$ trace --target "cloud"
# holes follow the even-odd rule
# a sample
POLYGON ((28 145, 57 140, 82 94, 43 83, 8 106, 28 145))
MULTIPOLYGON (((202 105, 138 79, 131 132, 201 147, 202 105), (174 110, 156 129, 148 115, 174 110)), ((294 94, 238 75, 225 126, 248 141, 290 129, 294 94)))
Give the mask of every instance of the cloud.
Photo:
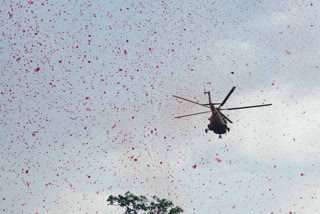
POLYGON ((115 213, 113 214, 120 213, 124 209, 116 206, 108 205, 107 198, 108 200, 109 195, 117 195, 117 193, 113 191, 98 192, 78 191, 70 191, 66 190, 60 192, 54 199, 56 203, 52 207, 42 208, 38 208, 40 212, 47 212, 51 214, 68 213, 115 213))

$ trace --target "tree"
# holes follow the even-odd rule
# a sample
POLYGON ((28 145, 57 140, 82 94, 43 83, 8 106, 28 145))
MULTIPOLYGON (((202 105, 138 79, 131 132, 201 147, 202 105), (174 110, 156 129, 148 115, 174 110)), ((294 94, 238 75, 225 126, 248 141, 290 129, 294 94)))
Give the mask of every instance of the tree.
POLYGON ((153 201, 149 201, 145 196, 137 196, 133 194, 128 191, 124 196, 120 195, 116 196, 110 195, 108 199, 106 200, 112 205, 117 205, 121 207, 125 207, 126 209, 125 213, 123 214, 137 214, 139 210, 140 211, 148 211, 144 214, 175 214, 182 213, 183 209, 179 207, 174 207, 174 204, 170 201, 166 199, 161 199, 156 196, 152 197, 153 201))

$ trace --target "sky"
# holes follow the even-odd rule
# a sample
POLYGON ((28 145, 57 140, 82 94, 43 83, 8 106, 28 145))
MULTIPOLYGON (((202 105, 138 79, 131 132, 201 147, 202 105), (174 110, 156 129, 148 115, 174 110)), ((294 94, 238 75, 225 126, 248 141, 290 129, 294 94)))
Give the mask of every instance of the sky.
POLYGON ((95 1, 13 1, 3 0, 0 7, 0 67, 0 144, 0 213, 123 213, 123 209, 107 204, 108 195, 124 194, 129 191, 135 194, 169 199, 189 213, 319 213, 320 178, 319 173, 320 151, 319 140, 320 116, 318 109, 320 102, 320 76, 319 1, 252 1, 152 1, 123 0, 95 1), (205 133, 210 113, 175 120, 175 116, 205 111, 199 106, 176 99, 171 95, 176 95, 201 103, 208 102, 203 90, 211 91, 213 102, 221 102, 234 85, 236 89, 224 107, 233 107, 273 103, 268 107, 225 112, 232 121, 229 132, 220 139, 213 132, 205 133))

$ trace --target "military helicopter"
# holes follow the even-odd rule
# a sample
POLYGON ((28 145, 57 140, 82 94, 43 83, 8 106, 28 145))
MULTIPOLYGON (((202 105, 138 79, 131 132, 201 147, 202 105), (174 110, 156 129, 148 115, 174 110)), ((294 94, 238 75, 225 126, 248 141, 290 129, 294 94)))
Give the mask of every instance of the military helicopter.
POLYGON ((210 92, 205 90, 204 94, 208 94, 209 102, 208 104, 201 104, 184 98, 173 95, 173 97, 199 105, 208 108, 210 108, 210 111, 201 112, 197 113, 180 116, 174 117, 176 118, 180 118, 185 117, 202 114, 208 113, 212 113, 211 117, 208 119, 210 122, 205 130, 206 134, 209 130, 214 132, 215 134, 219 134, 219 138, 222 138, 220 134, 224 134, 228 131, 230 131, 230 129, 227 125, 227 120, 229 123, 233 123, 228 117, 224 115, 221 111, 228 110, 234 110, 250 108, 262 107, 266 106, 270 106, 273 104, 268 104, 249 106, 230 108, 222 108, 228 99, 234 91, 236 87, 233 87, 226 97, 225 98, 222 103, 212 103, 211 98, 210 92), (220 105, 216 108, 215 105, 220 105))

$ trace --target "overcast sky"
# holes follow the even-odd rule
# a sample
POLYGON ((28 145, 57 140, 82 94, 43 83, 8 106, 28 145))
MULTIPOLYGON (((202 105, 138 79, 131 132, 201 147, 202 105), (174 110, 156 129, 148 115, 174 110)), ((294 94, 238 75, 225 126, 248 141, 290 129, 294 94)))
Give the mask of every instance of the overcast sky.
POLYGON ((0 5, 0 63, 1 67, 0 88, 0 163, 0 208, 3 213, 121 213, 122 209, 108 205, 106 201, 110 194, 117 195, 129 191, 135 194, 165 198, 184 208, 187 213, 319 213, 320 113, 320 72, 319 1, 197 1, 112 1, 3 1, 0 5), (220 140, 213 132, 205 133, 210 114, 177 119, 173 116, 205 111, 202 107, 174 99, 171 95, 181 96, 201 103, 208 102, 203 90, 211 90, 213 102, 221 102, 233 86, 237 87, 224 107, 232 107, 272 103, 270 107, 225 112, 234 123, 229 125, 232 130, 220 140))

